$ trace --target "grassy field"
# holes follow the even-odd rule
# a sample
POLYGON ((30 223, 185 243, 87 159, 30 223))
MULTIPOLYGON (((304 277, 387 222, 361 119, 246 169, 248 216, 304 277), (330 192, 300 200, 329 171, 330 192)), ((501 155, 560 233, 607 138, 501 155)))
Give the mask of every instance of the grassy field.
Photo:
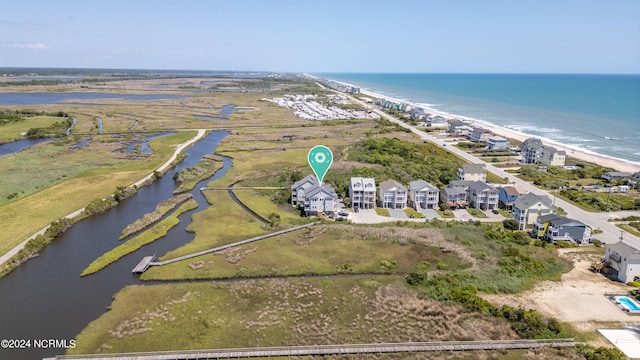
POLYGON ((45 128, 56 122, 64 121, 64 118, 53 116, 33 116, 27 118, 23 121, 13 123, 0 126, 0 144, 18 140, 25 138, 24 134, 31 128, 45 128))
POLYGON ((126 287, 117 295, 110 311, 92 323, 76 338, 78 347, 68 350, 68 354, 167 350, 348 343, 490 339, 517 339, 506 321, 467 311, 461 307, 419 298, 414 292, 407 290, 400 280, 392 276, 377 277, 241 281, 226 283, 192 283, 126 287))
POLYGON ((136 236, 128 240, 121 245, 104 254, 92 262, 81 274, 81 276, 86 276, 97 272, 126 255, 129 254, 150 243, 165 236, 169 230, 179 223, 178 216, 187 211, 197 208, 199 204, 194 200, 189 200, 167 217, 155 225, 136 236))
POLYGON ((446 264, 447 268, 453 271, 471 267, 454 252, 441 252, 442 238, 440 234, 428 229, 415 230, 403 240, 402 230, 397 232, 389 229, 373 229, 366 227, 334 224, 336 225, 317 225, 308 230, 303 230, 263 240, 218 253, 205 255, 170 265, 152 268, 143 274, 142 279, 151 280, 221 278, 311 275, 356 274, 360 273, 405 274, 411 271, 422 271, 428 269, 436 269, 437 264, 446 264))
POLYGON ((153 156, 143 160, 108 164, 98 162, 100 158, 94 151, 81 155, 95 167, 74 164, 74 157, 60 156, 60 144, 41 144, 17 154, 0 158, 0 170, 4 175, 0 188, 5 193, 22 192, 21 188, 33 192, 7 202, 6 197, 0 199, 0 219, 0 226, 4 229, 0 234, 0 254, 3 254, 48 224, 83 207, 96 198, 103 198, 112 194, 118 186, 128 186, 147 175, 169 157, 175 146, 194 136, 195 132, 180 132, 175 135, 154 140, 152 145, 156 152, 153 156), (43 164, 45 168, 39 170, 37 178, 24 164, 43 164), (35 189, 34 182, 44 182, 52 183, 50 187, 35 189), (74 176, 64 177, 58 173, 67 172, 70 167, 77 171, 74 176), (60 164, 60 168, 45 164, 47 160, 52 163, 60 164), (45 159, 38 159, 39 154, 46 155, 45 159), (45 171, 50 166, 52 167, 51 172, 45 171), (91 159, 94 155, 98 160, 91 159), (22 163, 17 159, 24 159, 22 163))

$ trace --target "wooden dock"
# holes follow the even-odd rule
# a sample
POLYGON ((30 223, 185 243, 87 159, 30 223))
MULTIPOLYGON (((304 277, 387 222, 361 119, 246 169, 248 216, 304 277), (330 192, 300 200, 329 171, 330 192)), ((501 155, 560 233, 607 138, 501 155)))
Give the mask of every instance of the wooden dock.
POLYGON ((156 259, 156 255, 152 255, 154 256, 145 256, 136 266, 132 271, 132 273, 139 274, 144 273, 148 268, 152 262, 156 259))
POLYGON ((497 340, 463 341, 425 342, 390 343, 354 344, 272 347, 201 350, 166 351, 137 353, 78 355, 62 355, 42 360, 62 360, 81 359, 104 360, 201 360, 264 357, 295 357, 343 355, 352 354, 410 353, 492 350, 527 349, 545 347, 576 347, 575 339, 542 339, 540 340, 497 340))

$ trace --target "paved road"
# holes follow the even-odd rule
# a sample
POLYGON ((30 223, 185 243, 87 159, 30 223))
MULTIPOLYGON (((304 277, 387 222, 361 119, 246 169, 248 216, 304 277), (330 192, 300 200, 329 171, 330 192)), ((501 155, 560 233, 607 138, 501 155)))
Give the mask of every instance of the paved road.
MULTIPOLYGON (((359 103, 366 108, 370 108, 375 112, 384 118, 412 131, 423 139, 440 146, 471 163, 478 164, 486 164, 487 170, 502 178, 507 178, 508 181, 530 192, 540 195, 546 195, 553 199, 555 205, 563 209, 567 212, 567 216, 581 221, 595 229, 602 229, 603 233, 592 236, 608 243, 613 243, 618 241, 621 235, 620 229, 606 220, 613 216, 613 213, 594 213, 583 210, 568 202, 556 197, 548 191, 535 187, 530 183, 518 178, 491 164, 483 161, 453 146, 447 146, 445 141, 434 137, 425 132, 419 130, 415 127, 407 124, 392 116, 375 108, 373 108, 352 97, 353 100, 359 103)), ((640 249, 640 238, 625 232, 622 236, 626 242, 640 249)), ((634 213, 640 217, 640 211, 626 213, 634 213)))

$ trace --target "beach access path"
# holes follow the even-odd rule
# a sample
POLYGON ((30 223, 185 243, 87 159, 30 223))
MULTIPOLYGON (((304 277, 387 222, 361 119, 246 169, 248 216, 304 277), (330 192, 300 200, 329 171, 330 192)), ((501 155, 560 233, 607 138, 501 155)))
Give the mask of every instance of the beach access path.
MULTIPOLYGON (((475 164, 484 164, 488 171, 528 191, 538 195, 545 195, 552 199, 555 205, 563 209, 567 212, 567 216, 581 221, 595 229, 599 229, 604 232, 596 235, 598 239, 608 244, 618 242, 622 231, 612 223, 606 220, 611 218, 613 214, 608 212, 595 213, 588 212, 566 201, 556 197, 553 193, 539 188, 489 163, 487 163, 462 150, 452 146, 445 146, 446 142, 414 127, 372 106, 368 105, 353 97, 350 98, 364 107, 370 109, 378 114, 382 117, 407 129, 421 137, 424 140, 428 141, 441 147, 470 163, 475 164)), ((623 237, 625 242, 634 246, 640 249, 640 238, 625 232, 623 237)))
MULTIPOLYGON (((207 129, 198 129, 197 135, 185 142, 177 146, 172 156, 162 165, 157 169, 155 171, 161 172, 168 168, 177 158, 178 155, 186 148, 202 138, 206 133, 207 129)), ((3 264, 25 247, 28 241, 39 235, 42 235, 50 227, 48 225, 21 243, 16 246, 0 257, 0 265, 3 264)), ((142 185, 154 176, 154 171, 142 179, 131 185, 138 187, 142 185)), ((77 210, 72 213, 65 216, 65 218, 72 219, 80 215, 84 212, 84 208, 77 210)))

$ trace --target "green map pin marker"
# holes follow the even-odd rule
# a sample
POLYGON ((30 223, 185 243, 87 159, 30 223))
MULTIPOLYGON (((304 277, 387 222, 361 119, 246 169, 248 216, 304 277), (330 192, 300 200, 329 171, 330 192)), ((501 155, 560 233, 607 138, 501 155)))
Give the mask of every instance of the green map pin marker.
POLYGON ((308 154, 308 162, 315 174, 318 180, 320 185, 322 185, 323 179, 327 172, 333 161, 333 155, 330 149, 325 146, 319 145, 321 146, 316 146, 311 149, 308 154))

